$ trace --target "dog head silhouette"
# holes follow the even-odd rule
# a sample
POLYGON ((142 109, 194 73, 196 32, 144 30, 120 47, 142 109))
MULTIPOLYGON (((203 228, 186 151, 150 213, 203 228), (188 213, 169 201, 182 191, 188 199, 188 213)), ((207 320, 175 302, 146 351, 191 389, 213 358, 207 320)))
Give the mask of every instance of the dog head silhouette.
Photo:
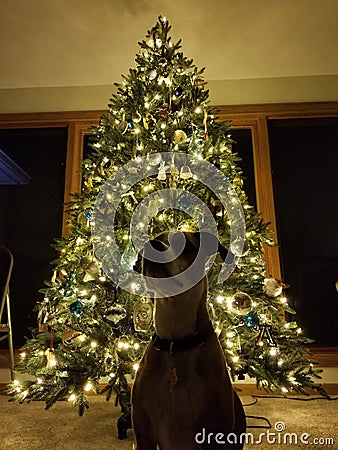
POLYGON ((230 264, 233 260, 233 255, 218 241, 217 237, 210 233, 206 232, 186 232, 174 231, 172 232, 164 232, 148 242, 140 253, 137 261, 134 266, 134 270, 145 276, 148 289, 154 292, 155 296, 167 297, 176 294, 185 292, 205 279, 205 267, 209 260, 219 254, 221 260, 230 264))

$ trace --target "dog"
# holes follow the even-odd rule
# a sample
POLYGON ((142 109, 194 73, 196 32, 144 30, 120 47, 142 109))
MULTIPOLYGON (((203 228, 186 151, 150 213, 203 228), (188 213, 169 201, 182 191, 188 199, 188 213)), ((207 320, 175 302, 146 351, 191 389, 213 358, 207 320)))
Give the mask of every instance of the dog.
POLYGON ((206 305, 208 286, 205 270, 205 263, 218 252, 224 260, 228 253, 226 249, 217 242, 215 248, 215 237, 209 233, 179 232, 162 232, 156 239, 149 241, 141 253, 135 269, 146 277, 147 288, 153 292, 155 309, 154 314, 155 333, 145 352, 138 369, 132 390, 132 420, 137 450, 205 450, 238 450, 243 448, 242 440, 246 429, 246 421, 243 407, 231 384, 222 350, 209 318, 206 305), (153 250, 171 254, 158 263, 149 256, 153 250), (182 242, 182 237, 185 242, 179 255, 175 243, 182 242), (202 235, 204 240, 204 245, 200 247, 202 235), (188 267, 194 269, 186 275, 188 267), (192 266, 197 260, 199 265, 192 266))

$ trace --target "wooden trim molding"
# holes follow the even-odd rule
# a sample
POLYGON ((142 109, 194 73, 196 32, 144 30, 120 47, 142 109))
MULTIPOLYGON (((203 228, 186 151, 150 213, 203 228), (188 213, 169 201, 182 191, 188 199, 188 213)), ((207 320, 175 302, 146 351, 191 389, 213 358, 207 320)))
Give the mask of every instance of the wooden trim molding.
POLYGON ((236 105, 226 105, 214 106, 219 112, 221 114, 229 120, 241 118, 243 120, 246 118, 256 118, 262 116, 268 119, 306 118, 328 117, 337 116, 338 114, 338 101, 332 101, 328 102, 282 103, 236 105))
MULTIPOLYGON (((241 128, 250 129, 252 134, 253 154, 255 179, 255 183, 257 206, 258 212, 260 212, 264 221, 270 223, 270 228, 276 237, 277 231, 272 180, 270 157, 270 151, 266 117, 249 117, 241 118, 232 119, 231 123, 232 129, 241 128)), ((268 275, 272 275, 277 278, 281 277, 279 254, 277 247, 264 246, 264 256, 266 264, 266 271, 268 275)), ((220 120, 228 120, 228 118, 222 114, 219 115, 220 120)))
POLYGON ((86 120, 78 122, 71 122, 68 126, 68 133, 67 156, 66 166, 64 198, 65 203, 63 217, 62 235, 66 236, 68 232, 67 221, 67 214, 66 212, 67 208, 66 204, 72 199, 71 194, 76 193, 81 191, 82 178, 80 170, 81 168, 81 161, 83 157, 83 153, 84 135, 89 133, 90 127, 95 125, 99 122, 97 117, 96 120, 86 120))
POLYGON ((97 123, 100 116, 106 113, 106 111, 94 110, 96 111, 84 111, 62 112, 32 113, 0 114, 0 128, 31 128, 38 127, 36 128, 49 127, 58 127, 67 126, 71 123, 76 122, 76 123, 85 122, 93 124, 97 123))

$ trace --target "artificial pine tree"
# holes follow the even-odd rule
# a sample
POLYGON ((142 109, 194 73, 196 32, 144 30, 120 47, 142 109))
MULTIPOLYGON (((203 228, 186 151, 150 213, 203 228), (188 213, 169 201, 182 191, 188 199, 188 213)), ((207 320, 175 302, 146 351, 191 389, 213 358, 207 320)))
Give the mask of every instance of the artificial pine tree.
POLYGON ((208 272, 210 314, 219 337, 233 381, 249 376, 256 379, 258 388, 271 392, 291 392, 306 393, 305 388, 313 388, 325 395, 320 385, 315 384, 318 372, 305 347, 311 341, 303 336, 296 322, 285 319, 294 313, 283 294, 283 283, 266 275, 262 244, 274 245, 268 226, 248 203, 243 188, 242 173, 237 164, 239 158, 233 152, 228 123, 217 121, 217 112, 209 106, 203 73, 180 50, 180 42, 172 43, 169 33, 170 27, 166 18, 159 17, 158 22, 147 34, 136 57, 136 65, 123 80, 110 100, 108 112, 92 131, 92 154, 82 162, 83 186, 81 193, 74 194, 69 209, 69 236, 55 240, 60 256, 54 263, 54 276, 43 291, 45 298, 38 306, 38 329, 24 347, 17 370, 35 376, 35 381, 14 382, 9 389, 18 401, 45 400, 47 409, 58 400, 66 398, 78 405, 80 416, 88 405, 87 392, 100 392, 100 382, 108 399, 114 392, 123 412, 128 413, 130 384, 145 347, 153 332, 151 324, 152 304, 149 298, 138 295, 137 286, 132 289, 122 288, 117 273, 120 268, 131 271, 138 252, 131 239, 131 222, 136 208, 149 196, 144 215, 154 215, 145 225, 139 221, 134 227, 145 226, 146 234, 152 237, 165 230, 196 230, 204 220, 205 210, 198 204, 189 210, 189 197, 178 197, 178 208, 161 203, 158 193, 165 189, 196 195, 208 210, 217 226, 220 241, 231 250, 232 216, 205 181, 195 175, 198 164, 207 163, 223 174, 240 204, 246 229, 241 254, 231 275, 222 283, 217 283, 221 265, 216 262, 208 272), (100 238, 95 244, 97 223, 103 217, 106 228, 99 229, 100 238), (137 177, 145 160, 150 176, 137 177), (105 191, 101 189, 112 176, 115 181, 105 191), (126 187, 121 179, 114 179, 116 173, 125 174, 126 187), (103 243, 102 230, 107 234, 103 243), (119 203, 115 211, 114 204, 118 199, 119 203))

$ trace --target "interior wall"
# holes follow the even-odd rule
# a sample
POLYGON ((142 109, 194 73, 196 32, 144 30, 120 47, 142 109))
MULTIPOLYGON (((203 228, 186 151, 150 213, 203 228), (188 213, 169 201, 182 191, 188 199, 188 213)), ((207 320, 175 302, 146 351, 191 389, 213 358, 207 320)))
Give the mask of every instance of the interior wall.
MULTIPOLYGON (((230 105, 276 103, 338 101, 338 75, 321 75, 315 76, 283 77, 209 81, 207 87, 210 92, 210 103, 216 105, 230 105)), ((65 111, 77 111, 106 110, 109 98, 116 89, 113 85, 83 86, 46 87, 9 89, 0 89, 0 113, 19 113, 65 111)), ((111 80, 117 83, 121 80, 111 80)))

